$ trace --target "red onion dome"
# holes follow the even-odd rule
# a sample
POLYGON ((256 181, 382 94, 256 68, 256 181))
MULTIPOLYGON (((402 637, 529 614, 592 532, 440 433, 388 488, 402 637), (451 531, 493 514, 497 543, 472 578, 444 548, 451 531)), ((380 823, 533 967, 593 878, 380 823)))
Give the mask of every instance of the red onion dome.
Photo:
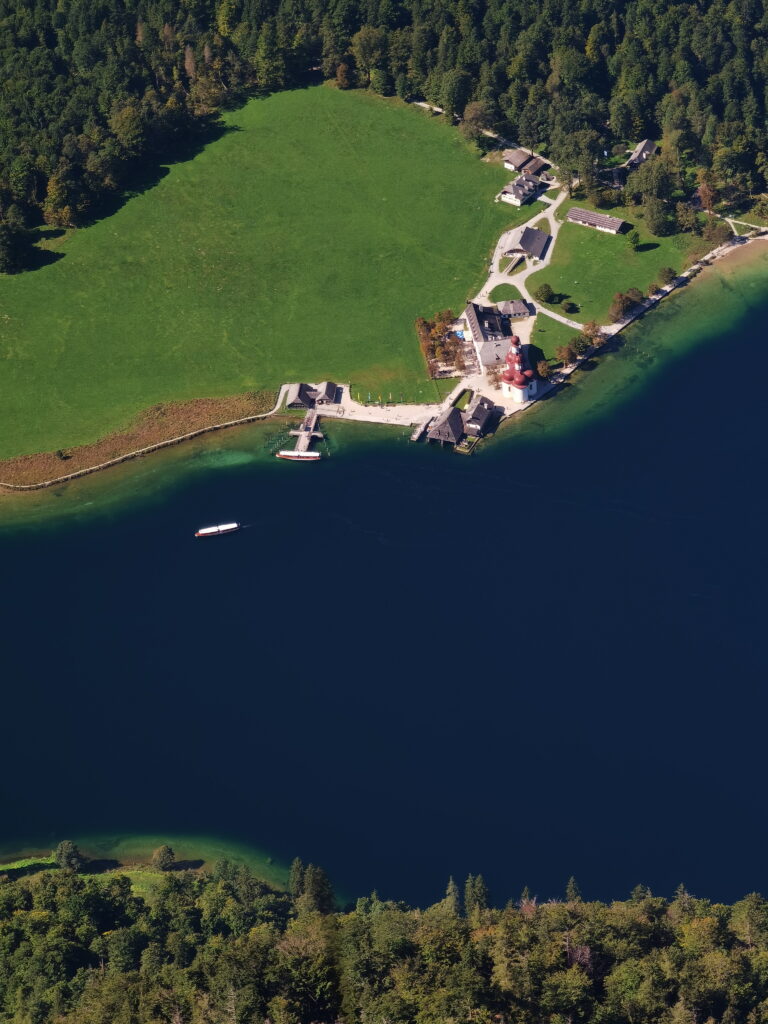
POLYGON ((524 390, 527 388, 529 382, 525 376, 518 371, 514 371, 510 369, 502 375, 502 380, 507 383, 519 389, 524 390))

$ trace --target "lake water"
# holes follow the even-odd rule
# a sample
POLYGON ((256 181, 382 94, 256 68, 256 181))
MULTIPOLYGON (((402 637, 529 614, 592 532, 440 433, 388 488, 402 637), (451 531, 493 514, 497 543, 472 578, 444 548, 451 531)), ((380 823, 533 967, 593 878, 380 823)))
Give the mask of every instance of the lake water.
POLYGON ((408 443, 398 431, 328 425, 333 457, 314 467, 280 463, 267 454, 264 427, 224 435, 25 501, 0 504, 3 724, 0 754, 0 841, 104 831, 217 834, 324 864, 345 894, 370 891, 426 903, 440 895, 448 875, 483 872, 498 902, 527 886, 544 897, 560 894, 572 873, 589 897, 621 897, 640 880, 665 893, 682 881, 693 891, 723 899, 768 886, 765 735, 767 662, 762 631, 768 530, 761 365, 768 324, 767 266, 763 258, 742 269, 715 270, 626 335, 624 346, 569 390, 516 421, 473 458, 408 443), (201 542, 191 536, 198 526, 234 518, 249 525, 237 535, 201 542))

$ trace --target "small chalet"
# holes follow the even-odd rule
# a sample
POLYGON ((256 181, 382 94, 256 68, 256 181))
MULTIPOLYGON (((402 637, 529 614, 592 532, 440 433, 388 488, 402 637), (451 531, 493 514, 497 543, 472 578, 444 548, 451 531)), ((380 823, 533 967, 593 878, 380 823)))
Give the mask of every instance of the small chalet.
POLYGON ((539 179, 526 173, 522 173, 516 180, 506 185, 502 190, 499 196, 500 200, 516 206, 520 206, 536 197, 541 186, 539 179))
POLYGON ((654 141, 646 138, 637 145, 626 162, 627 168, 635 168, 639 166, 658 151, 658 147, 654 141))
POLYGON ((476 437, 482 436, 486 431, 494 412, 494 404, 489 398, 477 393, 466 408, 464 416, 464 426, 466 434, 476 437))
POLYGON ((569 222, 591 227, 601 231, 617 235, 624 225, 624 221, 618 218, 595 212, 574 207, 569 210, 566 218, 569 222))
POLYGON ((522 255, 537 261, 543 259, 551 240, 551 236, 536 228, 527 227, 513 231, 510 235, 510 247, 504 254, 509 256, 522 255))
POLYGON ((498 312, 512 320, 519 320, 524 319, 530 316, 530 310, 527 304, 521 300, 506 300, 496 304, 498 312))
POLYGON ((517 149, 506 149, 503 153, 503 161, 505 169, 516 171, 520 171, 532 158, 531 154, 519 148, 517 149))
POLYGON ((313 408, 332 404, 336 404, 336 399, 338 387, 335 383, 327 381, 316 386, 304 383, 299 383, 290 385, 285 401, 286 408, 296 409, 301 408, 313 408))
POLYGON ((459 409, 452 407, 442 412, 428 432, 428 439, 451 444, 459 444, 464 434, 464 419, 459 409))
POLYGON ((531 175, 538 176, 550 166, 547 161, 539 157, 533 157, 525 166, 525 173, 531 175))
POLYGON ((467 324, 479 363, 483 368, 502 365, 509 349, 511 331, 508 321, 496 307, 484 306, 470 302, 465 309, 464 318, 467 324))

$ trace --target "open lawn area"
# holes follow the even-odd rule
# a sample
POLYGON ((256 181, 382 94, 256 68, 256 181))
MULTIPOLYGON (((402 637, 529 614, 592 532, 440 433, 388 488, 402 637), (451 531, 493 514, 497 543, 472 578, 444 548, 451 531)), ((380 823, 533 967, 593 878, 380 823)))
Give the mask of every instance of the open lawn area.
POLYGON ((511 284, 503 283, 496 286, 490 293, 490 300, 495 303, 513 300, 521 300, 522 296, 518 288, 511 284))
MULTIPOLYGON (((550 284, 556 294, 578 304, 580 311, 567 313, 569 317, 580 322, 597 321, 606 324, 614 294, 636 286, 646 295, 650 285, 656 282, 661 268, 669 266, 679 273, 690 264, 689 252, 702 246, 701 238, 685 233, 662 238, 651 235, 644 226, 641 213, 633 208, 613 208, 601 212, 624 219, 638 232, 640 239, 639 249, 634 252, 625 234, 612 235, 581 225, 564 223, 557 237, 551 264, 527 278, 526 285, 532 293, 544 282, 550 284)), ((563 220, 571 206, 595 209, 583 200, 574 200, 563 204, 557 214, 563 220)))
POLYGON ((534 364, 540 359, 556 360, 555 349, 568 343, 578 334, 577 330, 540 313, 536 317, 530 341, 532 349, 531 360, 534 364))
POLYGON ((142 410, 157 403, 272 389, 287 380, 352 382, 353 388, 414 400, 427 377, 413 321, 450 306, 458 310, 484 280, 488 258, 502 230, 531 216, 492 200, 509 175, 500 166, 483 162, 451 126, 414 108, 368 94, 317 87, 255 100, 225 118, 229 131, 192 160, 171 167, 158 185, 131 199, 111 217, 49 245, 62 257, 41 269, 0 280, 0 458, 85 444, 125 425, 142 410))

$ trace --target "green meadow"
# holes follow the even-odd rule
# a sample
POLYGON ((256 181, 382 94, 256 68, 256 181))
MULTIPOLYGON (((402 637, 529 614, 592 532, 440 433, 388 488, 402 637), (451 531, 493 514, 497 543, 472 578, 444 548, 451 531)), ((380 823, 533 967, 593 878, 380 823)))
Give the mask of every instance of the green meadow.
POLYGON ((495 303, 511 300, 521 300, 522 296, 517 287, 509 283, 501 283, 494 288, 490 293, 490 300, 495 303))
POLYGON ((536 362, 540 357, 550 360, 556 360, 556 349, 569 343, 578 334, 578 330, 544 315, 537 315, 531 337, 531 345, 540 351, 534 354, 536 362))
MULTIPOLYGON (((625 234, 613 235, 568 222, 564 223, 558 235, 551 263, 527 279, 526 284, 531 293, 543 282, 550 284, 556 294, 564 296, 579 305, 579 312, 566 314, 572 319, 584 323, 594 320, 605 323, 615 294, 636 286, 646 295, 650 286, 657 281, 661 267, 670 266, 679 273, 691 263, 689 253, 695 248, 701 249, 701 239, 686 233, 660 238, 646 230, 640 209, 619 207, 601 212, 624 219, 638 232, 640 239, 638 250, 633 250, 625 234)), ((582 199, 564 203, 558 210, 558 217, 563 220, 571 206, 595 209, 582 199)))
POLYGON ((449 306, 458 308, 483 282, 488 258, 501 231, 528 215, 492 201, 508 174, 498 165, 482 161, 453 128, 415 108, 366 94, 319 87, 257 99, 225 117, 228 132, 189 161, 172 166, 156 186, 132 198, 112 216, 46 245, 61 254, 57 262, 0 282, 0 457, 69 447, 94 440, 126 424, 142 409, 158 402, 272 389, 286 380, 335 378, 362 392, 392 393, 394 399, 435 398, 414 333, 414 319, 449 306))

